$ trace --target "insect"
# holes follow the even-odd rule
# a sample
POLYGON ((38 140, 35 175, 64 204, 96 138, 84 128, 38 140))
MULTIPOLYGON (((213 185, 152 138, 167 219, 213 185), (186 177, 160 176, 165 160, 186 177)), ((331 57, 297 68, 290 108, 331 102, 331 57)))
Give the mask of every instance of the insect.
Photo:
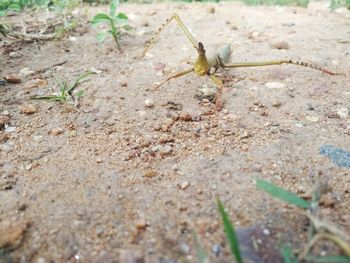
MULTIPOLYGON (((146 43, 144 51, 141 57, 144 57, 148 50, 155 41, 163 29, 173 20, 175 20, 187 37, 197 51, 198 55, 197 59, 192 63, 193 67, 175 73, 171 75, 157 85, 156 88, 158 88, 170 80, 187 74, 193 72, 200 76, 209 76, 210 78, 218 88, 219 95, 223 87, 223 82, 214 74, 221 68, 229 68, 252 67, 287 64, 291 64, 310 68, 321 71, 330 75, 337 75, 327 69, 326 69, 316 65, 296 60, 288 59, 277 60, 261 62, 241 62, 229 64, 227 63, 230 52, 230 46, 228 45, 224 47, 215 55, 208 57, 206 55, 206 51, 202 42, 198 42, 192 35, 181 20, 178 14, 174 13, 158 30, 152 38, 148 41, 146 43)), ((218 95, 217 94, 216 100, 217 102, 218 95)))

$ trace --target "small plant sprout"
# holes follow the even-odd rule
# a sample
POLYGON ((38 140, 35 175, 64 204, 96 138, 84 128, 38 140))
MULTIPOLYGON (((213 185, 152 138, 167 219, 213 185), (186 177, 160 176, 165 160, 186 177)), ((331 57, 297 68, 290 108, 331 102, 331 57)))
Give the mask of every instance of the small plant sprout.
POLYGON ((75 96, 78 99, 82 97, 84 91, 80 91, 76 93, 74 98, 73 93, 74 89, 78 86, 78 84, 85 80, 93 72, 89 71, 86 71, 75 79, 73 83, 70 83, 70 84, 65 81, 58 80, 56 79, 57 86, 59 89, 59 91, 51 95, 45 96, 36 96, 32 97, 32 99, 36 99, 53 101, 62 102, 67 102, 74 103, 75 101, 75 96))
POLYGON ((108 27, 108 29, 98 33, 97 38, 100 42, 103 42, 109 33, 111 35, 116 43, 119 50, 121 49, 120 46, 118 39, 120 36, 120 30, 121 28, 125 30, 130 30, 130 26, 127 24, 128 20, 128 17, 123 13, 116 13, 116 10, 119 3, 119 0, 113 0, 110 5, 110 7, 109 14, 103 13, 99 13, 92 18, 91 23, 93 27, 94 27, 98 26, 102 24, 106 24, 108 27))

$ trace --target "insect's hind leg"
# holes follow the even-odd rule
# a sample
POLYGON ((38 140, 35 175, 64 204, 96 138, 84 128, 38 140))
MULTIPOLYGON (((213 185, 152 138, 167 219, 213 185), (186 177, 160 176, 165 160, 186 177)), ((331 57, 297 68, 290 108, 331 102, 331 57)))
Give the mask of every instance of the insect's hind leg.
POLYGON ((192 35, 184 24, 181 19, 177 13, 174 13, 171 17, 166 20, 161 26, 150 40, 146 42, 145 48, 143 52, 141 57, 144 57, 149 48, 155 43, 160 34, 167 25, 174 19, 178 24, 185 34, 195 48, 198 48, 198 42, 192 35))

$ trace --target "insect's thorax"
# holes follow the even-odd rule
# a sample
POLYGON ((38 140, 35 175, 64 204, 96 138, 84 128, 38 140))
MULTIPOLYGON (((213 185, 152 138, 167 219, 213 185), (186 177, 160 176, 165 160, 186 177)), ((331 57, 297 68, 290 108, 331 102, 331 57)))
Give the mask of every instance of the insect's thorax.
POLYGON ((205 54, 201 54, 197 59, 195 62, 194 67, 194 69, 195 73, 201 76, 208 74, 209 70, 210 70, 210 66, 208 62, 207 57, 206 58, 205 54))

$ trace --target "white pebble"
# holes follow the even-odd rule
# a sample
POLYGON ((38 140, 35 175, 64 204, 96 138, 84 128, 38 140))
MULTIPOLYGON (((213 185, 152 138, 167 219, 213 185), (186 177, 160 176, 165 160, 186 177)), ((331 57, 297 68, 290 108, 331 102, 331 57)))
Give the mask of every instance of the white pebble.
POLYGON ((285 87, 285 84, 278 82, 269 82, 265 84, 265 86, 271 89, 280 89, 285 87))
POLYGON ((146 99, 144 103, 145 107, 150 108, 154 106, 154 103, 152 99, 146 99))

